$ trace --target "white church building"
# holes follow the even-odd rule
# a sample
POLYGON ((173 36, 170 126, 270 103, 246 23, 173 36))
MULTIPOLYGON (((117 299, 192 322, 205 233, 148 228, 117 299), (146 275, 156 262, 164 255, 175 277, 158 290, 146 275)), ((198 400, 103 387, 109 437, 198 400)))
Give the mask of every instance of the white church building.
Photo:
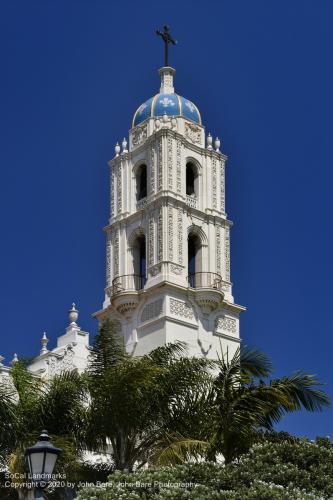
MULTIPOLYGON (((198 106, 176 93, 174 87, 175 69, 166 65, 159 70, 160 88, 158 93, 139 106, 134 114, 128 140, 124 138, 121 145, 116 144, 114 158, 109 162, 110 174, 110 217, 106 228, 106 280, 105 297, 101 309, 94 314, 99 323, 109 317, 123 337, 127 351, 133 356, 141 356, 158 346, 179 340, 187 343, 189 355, 216 358, 221 349, 232 355, 240 344, 239 317, 244 308, 234 302, 230 272, 230 229, 232 225, 226 214, 225 177, 226 156, 220 149, 220 140, 206 133, 198 106)), ((89 354, 89 334, 77 326, 78 312, 74 303, 69 312, 69 323, 64 333, 58 337, 56 347, 49 350, 46 335, 42 336, 40 352, 28 367, 31 371, 43 377, 50 377, 64 370, 77 368, 81 373, 86 367, 89 354)), ((0 374, 7 375, 10 369, 0 356, 0 374)))

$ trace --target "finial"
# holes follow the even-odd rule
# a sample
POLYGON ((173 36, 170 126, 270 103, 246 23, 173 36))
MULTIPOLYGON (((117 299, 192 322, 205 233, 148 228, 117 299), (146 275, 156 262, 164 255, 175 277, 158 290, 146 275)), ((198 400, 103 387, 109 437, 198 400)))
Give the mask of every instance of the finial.
POLYGON ((213 149, 212 144, 212 137, 210 133, 209 133, 207 137, 207 148, 208 150, 212 150, 213 149))
POLYGON ((124 138, 122 142, 122 153, 126 153, 128 152, 127 147, 127 141, 125 137, 124 138))
POLYGON ((168 55, 168 47, 171 42, 173 45, 177 45, 177 41, 172 38, 169 31, 169 26, 165 25, 163 28, 163 32, 157 29, 156 34, 161 37, 164 43, 164 67, 168 67, 169 66, 168 55))
POLYGON ((13 365, 19 361, 18 357, 16 353, 14 353, 13 360, 12 358, 11 365, 13 365))
POLYGON ((76 325, 76 322, 78 318, 79 314, 78 315, 79 311, 76 308, 75 302, 74 304, 73 302, 72 307, 69 311, 69 320, 72 325, 76 325))
POLYGON ((43 332, 43 335, 41 340, 42 348, 40 352, 41 355, 46 353, 48 352, 47 345, 49 341, 49 340, 46 335, 46 332, 43 332))
POLYGON ((0 355, 0 367, 3 366, 3 362, 5 358, 4 356, 0 355))
POLYGON ((119 143, 117 142, 115 146, 115 156, 118 157, 121 150, 119 143))
POLYGON ((220 152, 221 141, 220 140, 217 136, 214 143, 214 144, 216 152, 220 152))
POLYGON ((169 118, 167 114, 166 113, 165 111, 162 117, 162 121, 164 126, 166 126, 168 123, 169 122, 169 118))

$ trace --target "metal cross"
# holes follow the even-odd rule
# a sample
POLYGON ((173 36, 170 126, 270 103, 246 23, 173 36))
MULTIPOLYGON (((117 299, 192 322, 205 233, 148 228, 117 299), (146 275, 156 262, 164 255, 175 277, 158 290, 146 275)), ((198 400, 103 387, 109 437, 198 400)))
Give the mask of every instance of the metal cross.
POLYGON ((164 60, 165 58, 164 65, 165 67, 169 65, 168 62, 168 47, 171 42, 173 45, 177 45, 177 41, 172 38, 169 32, 169 26, 165 25, 163 28, 163 32, 159 31, 161 30, 156 30, 156 34, 162 37, 163 40, 165 45, 165 51, 164 53, 165 55, 164 60))

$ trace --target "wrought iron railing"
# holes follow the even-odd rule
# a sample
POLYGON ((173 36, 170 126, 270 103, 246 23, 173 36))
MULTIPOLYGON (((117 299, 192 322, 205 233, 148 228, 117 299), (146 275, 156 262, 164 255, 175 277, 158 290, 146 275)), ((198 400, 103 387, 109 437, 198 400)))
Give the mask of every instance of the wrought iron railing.
POLYGON ((196 272, 198 273, 190 274, 187 278, 188 283, 190 288, 198 289, 197 288, 213 289, 217 290, 222 291, 222 282, 223 284, 222 278, 219 274, 210 272, 196 272))
POLYGON ((118 276, 112 280, 112 295, 115 295, 119 293, 130 291, 138 291, 144 288, 146 281, 146 276, 131 274, 133 275, 126 275, 118 276))

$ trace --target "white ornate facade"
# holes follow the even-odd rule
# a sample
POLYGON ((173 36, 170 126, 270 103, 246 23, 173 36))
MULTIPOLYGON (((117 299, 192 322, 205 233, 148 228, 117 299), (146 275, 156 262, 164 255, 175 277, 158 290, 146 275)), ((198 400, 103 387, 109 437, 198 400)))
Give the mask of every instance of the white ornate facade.
MULTIPOLYGON (((47 347, 49 341, 44 333, 41 340, 42 348, 38 356, 36 356, 27 368, 36 375, 46 380, 52 378, 53 376, 65 371, 77 370, 80 374, 86 369, 90 352, 89 343, 89 333, 82 330, 77 323, 78 313, 74 303, 69 311, 69 324, 66 329, 64 334, 57 338, 57 346, 49 351, 47 347)), ((0 355, 0 382, 9 381, 10 369, 8 366, 4 366, 2 362, 5 359, 0 355)), ((11 365, 15 364, 19 359, 15 353, 11 365)))
POLYGON ((127 350, 135 355, 141 355, 160 345, 177 340, 186 341, 191 355, 202 355, 214 358, 219 350, 228 348, 231 356, 239 344, 239 313, 245 309, 234 303, 230 273, 230 223, 225 212, 225 165, 227 158, 220 150, 220 141, 216 138, 214 150, 210 134, 206 139, 198 108, 192 103, 174 92, 173 84, 174 68, 165 67, 160 70, 161 92, 140 106, 135 114, 129 137, 129 148, 126 138, 122 142, 122 149, 117 142, 114 159, 110 161, 110 219, 106 231, 106 292, 103 308, 95 314, 99 321, 109 318, 116 322, 123 336, 127 350))
POLYGON ((89 333, 82 330, 77 323, 78 313, 74 303, 69 311, 69 319, 70 323, 66 329, 65 333, 57 338, 57 347, 49 351, 47 347, 48 340, 45 333, 41 339, 42 347, 40 353, 29 366, 29 370, 45 378, 49 378, 64 371, 70 371, 76 368, 80 374, 86 369, 89 353, 89 333))

